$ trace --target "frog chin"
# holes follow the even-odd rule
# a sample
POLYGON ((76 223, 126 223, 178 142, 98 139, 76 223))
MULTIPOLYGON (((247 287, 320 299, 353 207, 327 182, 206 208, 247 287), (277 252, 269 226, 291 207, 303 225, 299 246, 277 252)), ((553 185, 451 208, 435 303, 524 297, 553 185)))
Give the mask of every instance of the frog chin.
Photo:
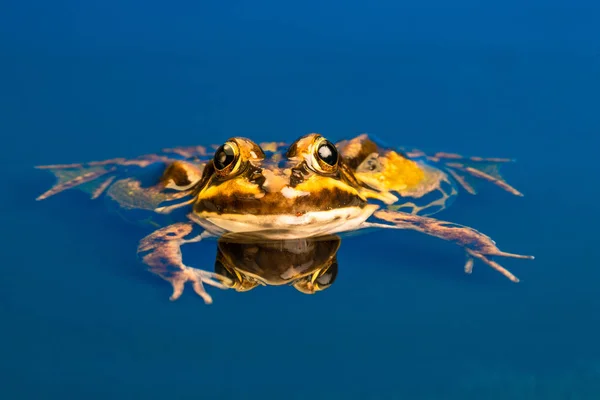
POLYGON ((312 211, 297 215, 283 214, 260 215, 244 214, 220 214, 212 212, 203 212, 199 214, 190 214, 189 218, 215 236, 220 236, 226 233, 240 233, 260 239, 272 240, 285 239, 294 239, 310 237, 315 237, 360 229, 360 226, 380 207, 371 204, 362 207, 354 206, 322 211, 312 211))

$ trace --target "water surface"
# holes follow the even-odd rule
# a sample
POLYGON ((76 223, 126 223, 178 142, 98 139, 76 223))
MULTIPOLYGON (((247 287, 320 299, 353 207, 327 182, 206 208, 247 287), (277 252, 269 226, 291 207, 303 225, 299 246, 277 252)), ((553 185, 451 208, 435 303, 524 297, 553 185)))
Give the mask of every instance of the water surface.
MULTIPOLYGON (((233 5, 168 5, 156 2, 70 2, 3 5, 0 14, 0 130, 4 141, 0 153, 6 175, 2 192, 3 258, 0 285, 0 391, 6 399, 101 398, 214 398, 501 399, 595 399, 600 397, 600 310, 597 229, 600 68, 598 6, 509 2, 489 8, 465 0, 451 5, 433 1, 417 6, 396 3, 308 2, 289 7, 275 2, 237 2, 233 5), (336 140, 367 131, 392 144, 473 155, 517 158, 518 162, 505 168, 505 177, 526 196, 520 199, 484 183, 476 197, 462 193, 454 205, 437 217, 473 227, 491 236, 504 251, 536 255, 536 261, 501 260, 522 282, 516 285, 479 263, 470 277, 463 273, 464 253, 453 245, 412 232, 392 231, 345 239, 338 254, 339 274, 332 288, 310 297, 289 288, 259 288, 247 293, 211 290, 215 303, 208 307, 188 288, 180 300, 169 303, 170 285, 146 272, 135 258, 136 242, 148 232, 108 215, 101 204, 74 190, 39 203, 33 200, 53 183, 50 176, 32 166, 139 155, 178 145, 218 143, 238 134, 260 141, 290 140, 314 130, 336 140)), ((205 242, 190 250, 190 265, 212 268, 216 243, 205 242)))

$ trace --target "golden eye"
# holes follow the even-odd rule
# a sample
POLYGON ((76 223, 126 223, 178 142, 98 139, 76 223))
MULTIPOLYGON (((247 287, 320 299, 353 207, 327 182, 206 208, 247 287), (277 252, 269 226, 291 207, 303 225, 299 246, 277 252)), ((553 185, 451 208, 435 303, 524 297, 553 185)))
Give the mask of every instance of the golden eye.
POLYGON ((222 170, 232 164, 235 160, 235 152, 233 148, 230 144, 226 143, 217 149, 214 156, 214 160, 215 166, 217 170, 222 170))
POLYGON ((320 168, 324 172, 333 172, 337 166, 339 161, 339 154, 337 149, 335 145, 324 138, 320 138, 317 142, 315 148, 314 155, 320 168))
POLYGON ((239 158, 239 149, 236 143, 231 141, 225 143, 217 149, 214 155, 213 159, 213 163, 216 170, 219 175, 223 176, 231 173, 236 165, 239 158))

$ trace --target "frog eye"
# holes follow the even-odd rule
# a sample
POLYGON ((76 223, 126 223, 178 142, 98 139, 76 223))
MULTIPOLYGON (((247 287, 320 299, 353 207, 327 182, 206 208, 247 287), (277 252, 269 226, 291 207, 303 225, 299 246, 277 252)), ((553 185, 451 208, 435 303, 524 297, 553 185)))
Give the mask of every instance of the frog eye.
POLYGON ((338 152, 336 148, 332 143, 328 141, 324 141, 324 142, 320 144, 317 150, 318 155, 322 161, 331 166, 335 166, 338 161, 338 152))
POLYGON ((230 173, 234 168, 239 158, 239 149, 236 143, 232 141, 228 141, 219 147, 216 151, 213 158, 213 163, 216 170, 220 175, 226 175, 230 173))
POLYGON ((323 172, 333 172, 338 165, 339 159, 339 154, 337 149, 335 145, 329 141, 321 137, 317 142, 315 148, 314 155, 317 161, 318 165, 323 172))

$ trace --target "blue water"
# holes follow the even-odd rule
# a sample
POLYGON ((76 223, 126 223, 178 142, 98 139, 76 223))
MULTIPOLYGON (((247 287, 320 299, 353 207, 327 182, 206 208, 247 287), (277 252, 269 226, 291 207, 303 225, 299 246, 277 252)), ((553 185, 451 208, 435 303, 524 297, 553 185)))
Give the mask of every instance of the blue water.
MULTIPOLYGON (((287 2, 268 1, 179 3, 130 1, 3 2, 0 6, 0 153, 4 174, 0 202, 3 232, 0 290, 0 393, 2 399, 108 398, 303 399, 600 399, 600 280, 598 234, 598 158, 600 122, 600 8, 592 2, 480 2, 461 0, 454 2, 287 2), (180 145, 220 143, 232 135, 244 135, 259 141, 290 140, 313 130, 335 140, 368 131, 391 144, 482 156, 515 157, 519 162, 504 169, 507 180, 526 195, 520 199, 484 183, 476 197, 462 193, 451 208, 435 216, 473 227, 491 236, 504 251, 535 255, 537 260, 502 260, 522 281, 516 285, 480 263, 470 277, 462 272, 464 253, 454 245, 413 232, 391 231, 345 239, 338 254, 339 274, 332 288, 310 297, 287 287, 262 287, 247 293, 211 290, 215 303, 207 307, 188 287, 179 301, 169 303, 170 285, 145 271, 135 258, 136 242, 147 233, 112 216, 81 192, 71 191, 38 203, 33 200, 54 182, 50 175, 32 166, 134 156, 180 145)), ((213 266, 215 253, 214 241, 197 244, 193 266, 213 266)))

